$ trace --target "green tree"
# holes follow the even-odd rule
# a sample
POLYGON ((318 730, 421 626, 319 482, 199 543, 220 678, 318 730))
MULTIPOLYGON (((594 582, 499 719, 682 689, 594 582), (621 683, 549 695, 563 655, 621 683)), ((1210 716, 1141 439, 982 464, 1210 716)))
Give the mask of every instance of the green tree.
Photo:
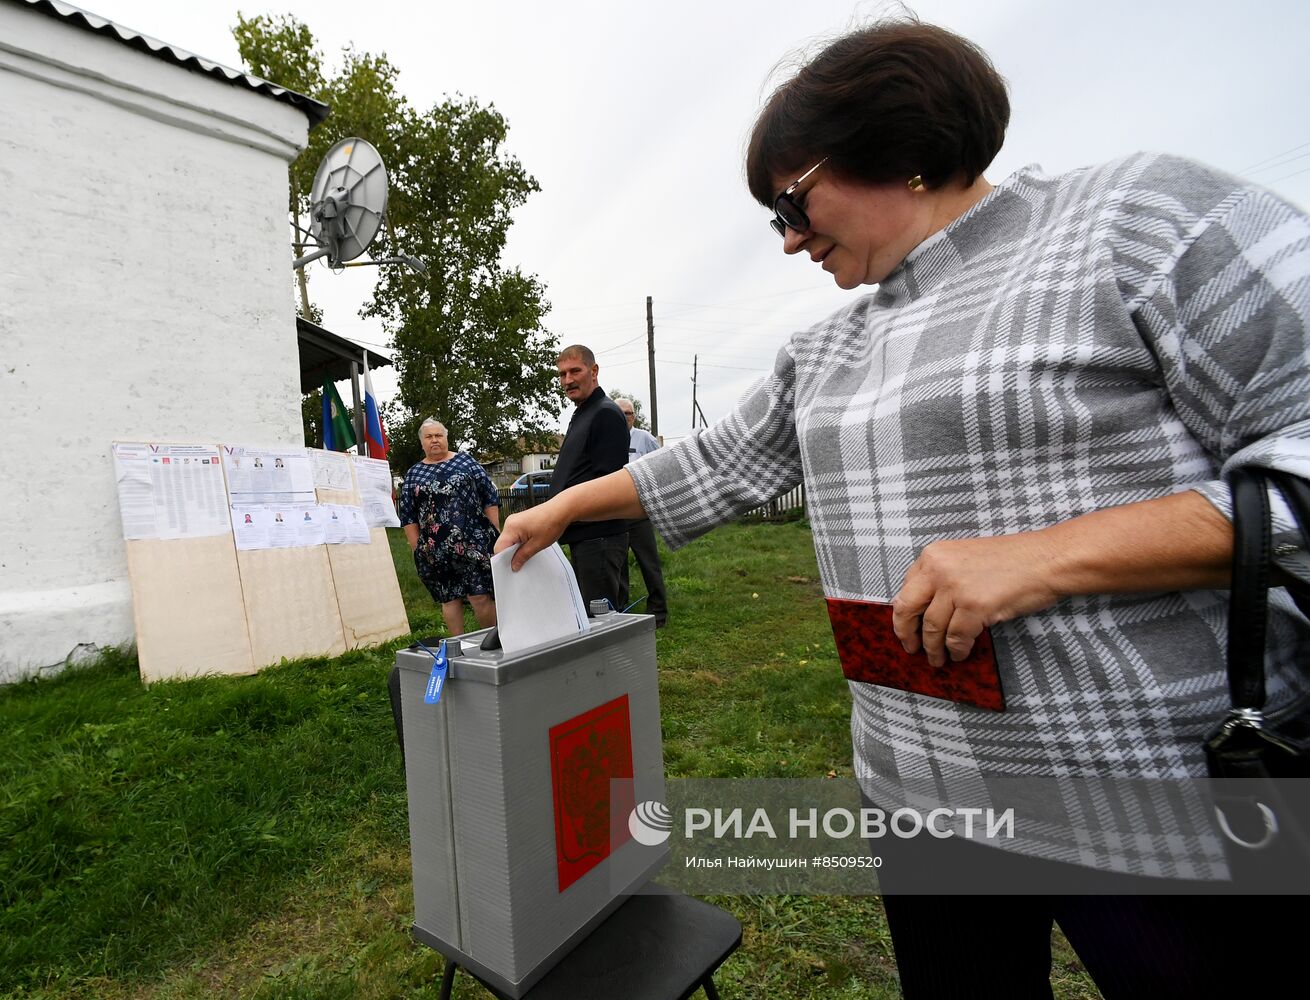
MULTIPOLYGON (((403 472, 424 457, 418 434, 419 424, 431 414, 413 413, 407 410, 395 400, 382 404, 382 418, 387 430, 390 445, 389 459, 394 470, 403 472)), ((456 450, 463 450, 455 440, 449 440, 449 446, 456 450)))
POLYGON ((320 426, 322 422, 322 389, 316 389, 302 395, 302 421, 305 445, 312 447, 322 447, 322 430, 320 426))
MULTIPOLYGON (((289 15, 278 17, 259 15, 247 20, 238 12, 238 25, 232 29, 242 58, 252 73, 286 88, 327 103, 330 95, 323 74, 323 59, 308 28, 289 15)), ((307 250, 300 228, 308 228, 309 195, 316 166, 335 140, 328 140, 331 130, 320 127, 310 132, 308 145, 291 165, 289 181, 289 212, 293 225, 293 256, 302 256, 307 250)), ((300 268, 293 273, 299 292, 296 309, 300 315, 316 323, 322 321, 322 311, 309 300, 307 268, 300 268)))
MULTIPOLYGON (((310 29, 291 17, 239 17, 234 34, 250 72, 330 104, 333 114, 311 134, 309 147, 291 166, 290 212, 306 225, 314 171, 325 152, 341 138, 358 135, 376 146, 389 170, 388 225, 370 250, 374 256, 413 255, 429 268, 425 276, 396 265, 381 267, 373 297, 360 312, 362 317, 377 317, 395 346, 400 408, 393 416, 397 441, 427 415, 438 416, 464 451, 509 454, 520 437, 531 443, 548 440, 563 398, 555 380, 558 339, 545 326, 545 288, 535 277, 500 263, 512 214, 540 186, 505 148, 509 124, 495 108, 465 97, 447 98, 425 112, 412 108, 398 88, 399 71, 383 56, 344 49, 341 70, 328 76, 310 29)), ((303 285, 301 313, 314 310, 303 285)))

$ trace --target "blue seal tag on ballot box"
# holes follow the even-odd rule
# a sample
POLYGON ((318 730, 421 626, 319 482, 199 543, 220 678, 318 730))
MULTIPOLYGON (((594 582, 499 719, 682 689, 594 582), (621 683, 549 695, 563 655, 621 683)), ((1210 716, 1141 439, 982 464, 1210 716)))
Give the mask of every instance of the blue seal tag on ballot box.
POLYGON ((448 668, 448 662, 446 652, 446 641, 442 640, 438 651, 434 653, 430 648, 423 646, 433 657, 434 661, 424 694, 424 700, 426 704, 434 704, 439 703, 447 676, 448 668))

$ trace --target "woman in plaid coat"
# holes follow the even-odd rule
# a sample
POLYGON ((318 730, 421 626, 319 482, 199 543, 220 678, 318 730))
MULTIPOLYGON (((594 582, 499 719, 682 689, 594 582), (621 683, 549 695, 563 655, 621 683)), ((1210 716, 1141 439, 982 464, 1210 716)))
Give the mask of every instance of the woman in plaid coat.
MULTIPOLYGON (((804 481, 825 596, 846 601, 891 601, 894 641, 945 671, 989 628, 1008 702, 1004 713, 852 681, 854 769, 865 799, 879 809, 1017 808, 1013 833, 983 842, 965 832, 874 844, 906 996, 1048 996, 1051 922, 1058 922, 1106 996, 1209 995, 1239 973, 1254 991, 1278 963, 1244 959, 1279 952, 1260 901, 1208 896, 1228 875, 1198 784, 1206 771, 1200 742, 1227 706, 1224 662, 1232 531, 1224 470, 1249 463, 1310 475, 1310 221, 1265 190, 1180 158, 1145 153, 1052 177, 1033 165, 994 185, 982 175, 1002 144, 1010 112, 1004 84, 986 56, 966 39, 930 25, 894 20, 836 40, 774 93, 757 119, 747 155, 748 182, 787 254, 803 255, 845 289, 874 284, 875 290, 788 340, 768 375, 717 425, 508 522, 501 547, 520 542, 519 564, 575 519, 647 516, 672 548, 804 481), (949 890, 1042 895, 927 897, 949 890)), ((1307 692, 1310 626, 1288 601, 1273 597, 1268 668, 1271 710, 1307 692)), ((1277 500, 1275 547, 1285 571, 1310 580, 1310 559, 1277 500)))

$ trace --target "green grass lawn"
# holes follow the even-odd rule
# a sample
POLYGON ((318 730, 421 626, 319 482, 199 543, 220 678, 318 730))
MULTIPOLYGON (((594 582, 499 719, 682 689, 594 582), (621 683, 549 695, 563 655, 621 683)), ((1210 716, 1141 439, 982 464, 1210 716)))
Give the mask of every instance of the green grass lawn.
MULTIPOLYGON (((442 958, 409 938, 412 908, 404 779, 384 682, 402 641, 340 657, 284 663, 253 676, 140 685, 134 656, 122 652, 59 676, 0 689, 0 996, 31 998, 342 998, 436 997, 442 958)), ((671 625, 657 634, 666 769, 670 777, 808 777, 850 774, 849 697, 833 649, 806 525, 729 525, 665 558, 671 625)), ((877 897, 740 896, 711 898, 742 919, 744 944, 715 977, 722 996, 728 998, 887 998, 898 996, 890 942, 877 897)), ((441 614, 415 576, 403 535, 389 532, 411 626, 421 636, 440 632, 441 614)), ((1056 994, 1064 999, 1098 996, 1057 934, 1056 994)), ((462 975, 455 996, 489 996, 462 975)))

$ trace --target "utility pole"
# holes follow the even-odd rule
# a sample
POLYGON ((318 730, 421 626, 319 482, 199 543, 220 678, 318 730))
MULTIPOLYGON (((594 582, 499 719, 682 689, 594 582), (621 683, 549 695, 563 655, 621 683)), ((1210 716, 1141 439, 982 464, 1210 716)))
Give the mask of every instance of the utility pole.
POLYGON ((697 383, 698 354, 694 356, 692 385, 693 383, 693 393, 691 417, 691 428, 693 431, 696 427, 697 414, 698 406, 696 401, 697 383))
POLYGON ((658 416, 656 396, 656 379, 652 296, 646 296, 646 307, 648 342, 649 394, 649 398, 651 418, 651 433, 658 438, 658 416))

